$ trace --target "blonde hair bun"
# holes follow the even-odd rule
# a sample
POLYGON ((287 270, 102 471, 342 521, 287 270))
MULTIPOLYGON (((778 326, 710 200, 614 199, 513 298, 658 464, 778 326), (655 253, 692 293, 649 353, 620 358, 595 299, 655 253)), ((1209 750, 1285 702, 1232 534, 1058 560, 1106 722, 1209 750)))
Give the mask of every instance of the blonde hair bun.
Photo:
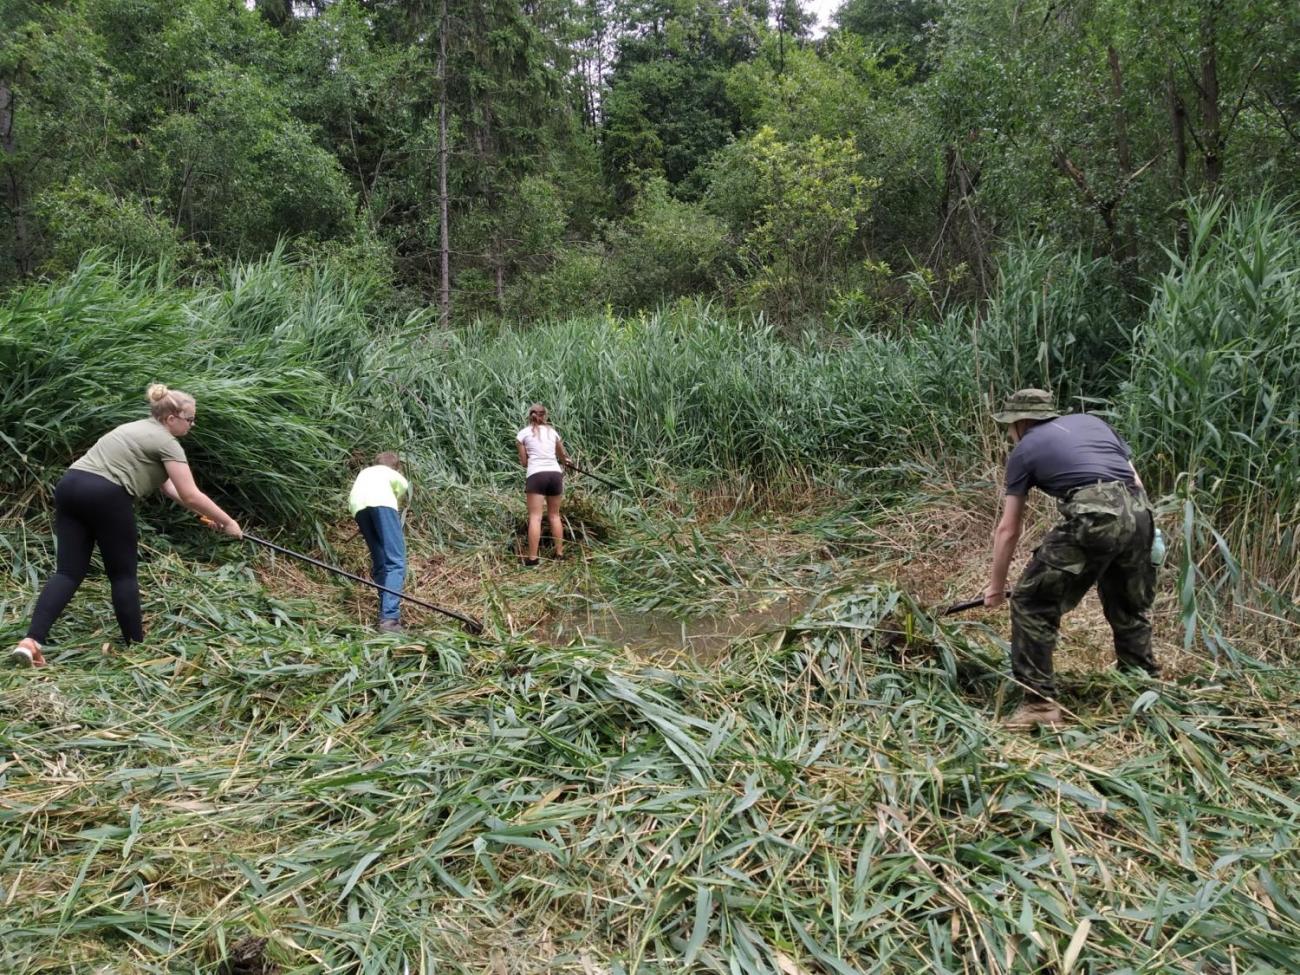
POLYGON ((193 396, 180 390, 171 389, 166 384, 156 383, 150 385, 145 393, 150 404, 150 412, 153 417, 161 422, 171 415, 177 414, 188 408, 194 406, 195 401, 193 396))

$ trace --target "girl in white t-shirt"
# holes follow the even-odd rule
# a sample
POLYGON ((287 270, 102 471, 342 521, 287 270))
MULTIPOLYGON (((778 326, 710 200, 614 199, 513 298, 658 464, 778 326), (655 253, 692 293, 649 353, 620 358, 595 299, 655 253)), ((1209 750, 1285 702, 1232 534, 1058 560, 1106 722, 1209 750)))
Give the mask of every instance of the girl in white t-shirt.
POLYGON ((548 516, 556 557, 563 557, 563 534, 560 510, 563 491, 563 468, 568 462, 561 439, 555 429, 547 424, 547 408, 536 402, 528 409, 527 426, 518 431, 516 438, 519 461, 526 469, 526 482, 525 487, 528 517, 528 555, 524 564, 533 566, 538 564, 543 508, 548 516))

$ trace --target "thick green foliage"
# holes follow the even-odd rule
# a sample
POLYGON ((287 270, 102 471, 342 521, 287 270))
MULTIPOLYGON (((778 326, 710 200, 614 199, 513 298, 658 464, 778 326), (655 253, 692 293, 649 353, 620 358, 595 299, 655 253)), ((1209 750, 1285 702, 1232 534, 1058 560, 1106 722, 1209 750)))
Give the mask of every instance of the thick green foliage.
POLYGON ((619 308, 632 311, 669 300, 678 295, 723 290, 733 242, 728 238, 726 225, 699 203, 674 199, 663 177, 651 177, 639 188, 627 220, 611 223, 606 233, 607 249, 612 259, 607 271, 604 291, 619 308))
MULTIPOLYGON (((1137 462, 1157 491, 1168 491, 1188 471, 1198 504, 1256 564, 1279 567, 1284 591, 1294 548, 1296 448, 1296 218, 1262 203, 1252 208, 1197 210, 1188 255, 1174 261, 1149 309, 1135 308, 1116 285, 1114 265, 1028 242, 1006 256, 992 300, 894 334, 863 330, 791 339, 759 321, 740 321, 705 304, 684 303, 631 320, 598 313, 519 330, 487 326, 435 332, 426 316, 390 325, 369 314, 374 285, 368 279, 275 257, 232 268, 220 285, 180 293, 158 274, 90 260, 64 282, 21 288, 0 305, 2 479, 20 489, 51 483, 68 462, 113 424, 140 414, 143 387, 158 379, 198 394, 204 418, 189 443, 203 484, 254 519, 305 525, 335 516, 349 461, 392 445, 407 453, 418 474, 453 490, 441 504, 482 512, 469 485, 512 485, 517 476, 511 439, 529 402, 542 400, 575 454, 638 481, 776 477, 905 466, 919 457, 960 468, 981 463, 998 436, 988 418, 989 405, 1020 385, 1047 386, 1071 409, 1109 409, 1139 452, 1137 462)), ((609 269, 588 265, 594 281, 609 269)))
POLYGON ((740 295, 744 304, 767 311, 778 322, 789 322, 806 316, 827 304, 825 290, 838 269, 846 265, 870 210, 870 193, 878 184, 860 174, 861 156, 849 138, 826 139, 816 134, 797 142, 784 142, 772 128, 763 127, 748 139, 719 154, 712 175, 709 197, 710 207, 725 217, 739 242, 739 260, 750 278, 740 295))
POLYGON ((285 241, 296 253, 353 252, 384 275, 392 306, 430 298, 441 289, 441 162, 446 161, 452 312, 458 324, 489 314, 506 320, 563 317, 607 303, 634 312, 689 295, 804 326, 827 315, 852 326, 894 325, 909 275, 943 281, 938 317, 961 301, 995 294, 998 260, 1019 236, 1114 261, 1125 290, 1144 297, 1189 192, 1244 197, 1300 165, 1299 7, 1284 0, 1155 0, 1137 5, 1110 0, 1064 9, 1058 3, 846 2, 838 29, 813 46, 797 4, 723 0, 484 2, 438 4, 321 0, 308 4, 149 0, 11 0, 1 8, 0 123, 0 282, 68 271, 94 245, 210 274, 232 258, 253 259, 285 241), (727 234, 693 207, 707 199, 727 234), (440 109, 446 108, 449 145, 440 152, 440 109), (664 191, 647 203, 642 187, 657 178, 664 191), (592 253, 602 255, 610 275, 593 275, 592 253), (679 246, 662 246, 677 226, 679 246))
POLYGON ((10 118, 12 151, 0 155, 8 186, 6 216, 24 223, 25 240, 0 273, 47 264, 50 272, 67 272, 82 251, 100 244, 151 260, 171 256, 190 261, 266 253, 284 236, 309 238, 346 237, 352 232, 354 202, 336 157, 315 143, 309 128, 289 111, 279 37, 252 12, 213 0, 176 5, 148 0, 81 0, 73 3, 26 7, 5 15, 16 41, 0 56, 0 84, 13 83, 15 93, 10 118))

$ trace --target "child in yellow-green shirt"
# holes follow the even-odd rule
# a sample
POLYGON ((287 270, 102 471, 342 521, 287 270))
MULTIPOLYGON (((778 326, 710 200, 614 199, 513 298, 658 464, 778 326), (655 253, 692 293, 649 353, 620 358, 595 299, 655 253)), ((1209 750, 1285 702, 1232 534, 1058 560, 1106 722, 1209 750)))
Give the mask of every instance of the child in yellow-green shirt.
MULTIPOLYGON (((387 451, 376 455, 374 464, 362 470, 354 481, 349 498, 349 509, 357 523, 370 551, 372 563, 372 578, 376 583, 396 592, 402 592, 406 567, 406 555, 403 529, 398 514, 399 504, 410 495, 410 483, 400 472, 401 461, 396 453, 387 451)), ((384 632, 401 632, 399 596, 381 591, 379 595, 379 613, 378 628, 384 632)))

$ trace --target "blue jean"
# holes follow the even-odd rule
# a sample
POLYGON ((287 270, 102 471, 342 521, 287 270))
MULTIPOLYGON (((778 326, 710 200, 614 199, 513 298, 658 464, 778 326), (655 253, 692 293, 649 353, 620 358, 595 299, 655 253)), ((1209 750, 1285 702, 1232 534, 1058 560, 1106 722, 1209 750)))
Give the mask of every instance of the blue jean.
MULTIPOLYGON (((403 586, 406 566, 406 557, 404 537, 397 510, 386 507, 370 507, 359 510, 354 517, 370 551, 372 563, 372 577, 375 582, 388 588, 400 592, 403 586)), ((379 620, 400 620, 400 600, 395 594, 379 592, 379 620)))

